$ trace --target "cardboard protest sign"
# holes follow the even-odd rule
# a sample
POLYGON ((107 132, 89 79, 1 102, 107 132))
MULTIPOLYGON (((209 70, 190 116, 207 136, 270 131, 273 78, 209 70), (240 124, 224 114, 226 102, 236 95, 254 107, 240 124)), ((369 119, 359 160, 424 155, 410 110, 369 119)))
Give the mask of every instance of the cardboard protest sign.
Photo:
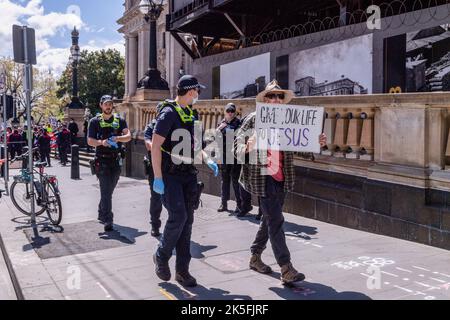
POLYGON ((307 152, 320 153, 319 137, 323 129, 324 107, 286 105, 262 103, 257 103, 256 114, 256 121, 255 126, 259 150, 265 150, 267 149, 274 150, 300 152, 307 152))

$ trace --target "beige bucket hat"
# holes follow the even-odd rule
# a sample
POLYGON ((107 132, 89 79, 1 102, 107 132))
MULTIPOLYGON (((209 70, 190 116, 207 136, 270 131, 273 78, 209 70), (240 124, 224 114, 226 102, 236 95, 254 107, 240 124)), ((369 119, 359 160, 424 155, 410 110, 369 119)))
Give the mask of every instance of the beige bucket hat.
POLYGON ((288 104, 294 97, 295 96, 292 90, 287 90, 281 89, 281 88, 276 80, 274 80, 267 85, 265 90, 258 94, 256 98, 256 102, 264 102, 264 98, 267 94, 272 93, 282 93, 286 96, 285 97, 282 102, 284 104, 288 104))

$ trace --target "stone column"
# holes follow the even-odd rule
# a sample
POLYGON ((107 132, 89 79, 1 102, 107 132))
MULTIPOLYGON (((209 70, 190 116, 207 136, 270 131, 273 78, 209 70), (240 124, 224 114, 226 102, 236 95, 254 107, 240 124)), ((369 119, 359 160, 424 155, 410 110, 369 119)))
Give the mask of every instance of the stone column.
POLYGON ((128 70, 127 75, 128 73, 128 94, 131 98, 131 96, 135 95, 137 89, 138 75, 138 40, 137 36, 129 36, 129 48, 128 53, 129 57, 128 62, 128 70))
POLYGON ((146 25, 143 29, 139 31, 138 38, 139 36, 138 47, 138 79, 142 79, 147 71, 149 67, 149 38, 150 40, 149 27, 147 23, 146 25))
POLYGON ((125 36, 125 87, 124 100, 126 100, 128 98, 129 94, 129 74, 130 70, 129 66, 130 54, 129 50, 130 48, 129 42, 130 44, 129 37, 127 36, 125 36))

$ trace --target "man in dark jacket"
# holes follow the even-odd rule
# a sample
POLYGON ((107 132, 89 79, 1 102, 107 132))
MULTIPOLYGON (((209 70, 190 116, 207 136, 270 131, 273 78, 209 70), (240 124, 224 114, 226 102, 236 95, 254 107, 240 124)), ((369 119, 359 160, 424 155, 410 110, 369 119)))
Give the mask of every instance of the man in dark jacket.
POLYGON ((71 145, 75 144, 76 142, 76 140, 79 130, 77 123, 75 122, 73 118, 71 118, 70 121, 68 128, 69 132, 70 130, 71 138, 71 145))
POLYGON ((38 139, 38 144, 39 152, 41 156, 41 162, 46 162, 49 167, 51 166, 50 155, 50 150, 51 150, 50 146, 51 142, 51 138, 48 134, 47 130, 44 128, 41 133, 40 137, 38 139))
POLYGON ((238 216, 243 216, 251 210, 251 195, 246 192, 239 184, 239 178, 241 170, 241 165, 236 163, 237 162, 233 155, 232 150, 234 139, 234 135, 241 125, 241 121, 237 116, 237 111, 236 106, 232 103, 230 103, 225 106, 225 116, 217 128, 217 132, 221 135, 221 139, 223 142, 222 157, 223 163, 220 167, 222 180, 221 187, 221 204, 217 211, 219 212, 228 211, 228 205, 227 203, 230 199, 230 183, 232 183, 237 205, 235 212, 238 216), (227 140, 229 141, 227 146, 227 140))
POLYGON ((57 134, 57 142, 60 155, 61 162, 63 166, 66 166, 68 160, 67 159, 68 150, 69 150, 71 142, 71 134, 69 130, 67 129, 67 125, 63 124, 61 129, 57 134))

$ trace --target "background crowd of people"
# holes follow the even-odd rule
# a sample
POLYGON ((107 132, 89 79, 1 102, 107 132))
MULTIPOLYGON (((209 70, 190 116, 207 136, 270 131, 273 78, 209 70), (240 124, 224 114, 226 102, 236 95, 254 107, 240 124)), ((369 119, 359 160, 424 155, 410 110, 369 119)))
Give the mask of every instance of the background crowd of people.
MULTIPOLYGON (((47 166, 51 166, 51 153, 54 149, 56 159, 59 159, 63 166, 67 165, 69 161, 67 156, 70 151, 71 145, 75 143, 78 132, 78 127, 72 118, 69 123, 59 121, 52 123, 49 122, 43 125, 33 125, 32 132, 33 148, 38 148, 35 157, 36 161, 46 162, 47 166)), ((24 147, 28 147, 28 127, 26 126, 15 126, 6 128, 7 133, 8 159, 11 160, 23 154, 24 147)), ((3 146, 4 142, 4 131, 0 129, 0 144, 2 144, 0 159, 5 159, 5 154, 3 146)), ((0 174, 3 174, 3 166, 0 174)))

